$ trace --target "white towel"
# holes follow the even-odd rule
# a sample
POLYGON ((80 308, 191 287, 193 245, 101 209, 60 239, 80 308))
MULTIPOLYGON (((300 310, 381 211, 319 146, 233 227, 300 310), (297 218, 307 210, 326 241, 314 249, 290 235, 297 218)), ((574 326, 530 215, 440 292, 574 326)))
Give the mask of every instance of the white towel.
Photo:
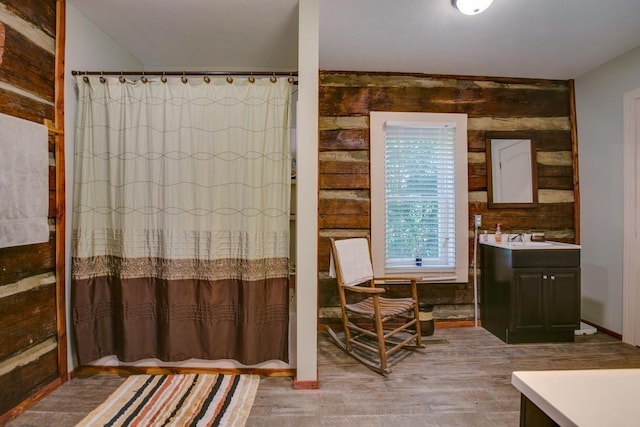
POLYGON ((48 130, 44 125, 0 113, 0 248, 18 246, 49 241, 48 210, 48 130))
MULTIPOLYGON (((352 239, 336 240, 335 243, 337 254, 340 262, 341 274, 343 280, 343 284, 348 286, 362 283, 373 278, 373 270, 370 259, 370 255, 367 238, 353 238, 352 239)), ((330 276, 334 272, 333 261, 333 257, 330 258, 330 276)))

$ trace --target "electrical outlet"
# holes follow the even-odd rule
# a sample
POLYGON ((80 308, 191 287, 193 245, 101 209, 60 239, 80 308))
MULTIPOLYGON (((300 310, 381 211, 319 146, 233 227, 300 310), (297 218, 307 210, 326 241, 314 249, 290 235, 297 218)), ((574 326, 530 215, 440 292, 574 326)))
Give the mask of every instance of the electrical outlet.
POLYGON ((476 228, 480 228, 482 225, 482 216, 480 215, 474 215, 474 227, 476 228))

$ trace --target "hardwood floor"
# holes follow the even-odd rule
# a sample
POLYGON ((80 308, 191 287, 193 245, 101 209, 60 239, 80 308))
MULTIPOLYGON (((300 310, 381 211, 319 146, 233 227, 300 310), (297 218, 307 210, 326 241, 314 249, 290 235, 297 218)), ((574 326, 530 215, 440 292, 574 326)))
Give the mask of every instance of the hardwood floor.
MULTIPOLYGON (((427 339, 427 347, 422 354, 412 354, 393 367, 393 372, 385 378, 369 370, 339 350, 323 333, 319 334, 319 368, 320 390, 293 391, 291 378, 273 377, 262 379, 246 427, 273 426, 376 426, 391 425, 395 427, 412 426, 517 426, 519 422, 520 393, 511 385, 511 372, 516 370, 592 369, 599 368, 640 368, 640 350, 602 333, 576 337, 576 343, 550 344, 505 344, 482 328, 440 328, 436 326, 435 334, 427 339)), ((111 393, 125 379, 111 375, 97 375, 89 378, 77 378, 63 385, 12 422, 10 426, 73 426, 111 393)))

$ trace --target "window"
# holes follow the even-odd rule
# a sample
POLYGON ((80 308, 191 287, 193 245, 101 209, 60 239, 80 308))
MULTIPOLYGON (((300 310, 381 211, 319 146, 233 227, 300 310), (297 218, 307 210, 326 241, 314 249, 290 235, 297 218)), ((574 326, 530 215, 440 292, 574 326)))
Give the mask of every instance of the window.
POLYGON ((466 114, 404 113, 372 112, 370 117, 371 141, 371 187, 372 251, 374 271, 389 274, 419 275, 425 278, 439 278, 443 281, 468 282, 468 199, 466 114))

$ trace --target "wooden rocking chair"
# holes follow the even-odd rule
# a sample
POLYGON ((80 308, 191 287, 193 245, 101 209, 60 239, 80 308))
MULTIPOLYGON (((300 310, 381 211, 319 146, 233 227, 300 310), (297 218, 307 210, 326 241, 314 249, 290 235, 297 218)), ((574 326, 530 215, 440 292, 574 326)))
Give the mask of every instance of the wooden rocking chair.
POLYGON ((402 350, 413 350, 423 347, 421 339, 416 278, 396 277, 374 277, 373 273, 369 237, 338 240, 331 238, 332 267, 338 284, 344 334, 344 341, 329 326, 325 329, 339 347, 369 368, 384 375, 391 373, 390 364, 398 360, 389 357, 402 350), (385 292, 384 288, 375 285, 381 282, 385 285, 401 284, 410 285, 411 298, 387 298, 382 296, 385 292), (347 303, 357 298, 357 294, 361 295, 360 299, 352 303, 347 303))

